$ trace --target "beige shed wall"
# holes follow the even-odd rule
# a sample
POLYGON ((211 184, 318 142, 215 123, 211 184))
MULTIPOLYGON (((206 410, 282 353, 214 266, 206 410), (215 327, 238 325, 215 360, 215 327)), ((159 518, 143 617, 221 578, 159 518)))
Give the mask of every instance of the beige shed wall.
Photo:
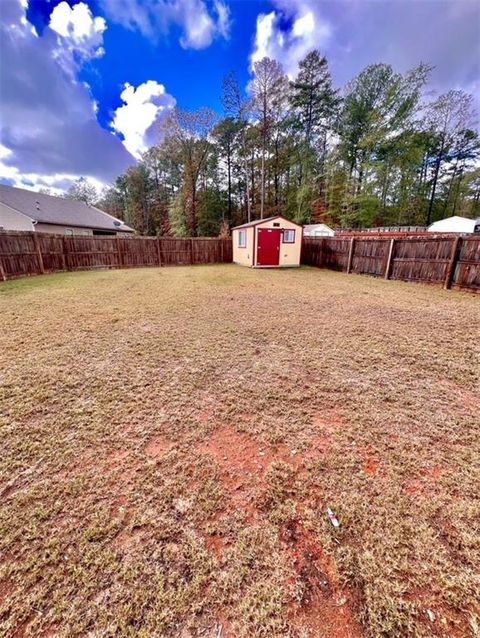
MULTIPOLYGON (((283 243, 281 238, 280 245, 279 266, 300 266, 300 259, 302 239, 302 228, 293 223, 288 220, 278 219, 274 219, 258 225, 254 227, 256 230, 260 228, 269 228, 290 229, 295 230, 295 243, 289 244, 283 243), (280 223, 279 227, 275 226, 274 223, 280 223)), ((258 237, 255 243, 258 245, 258 237)))
POLYGON ((253 249, 254 227, 246 227, 246 238, 247 242, 245 248, 238 248, 238 238, 239 230, 237 229, 232 231, 233 253, 233 262, 243 265, 249 266, 253 266, 253 249))
POLYGON ((30 218, 2 203, 0 203, 0 225, 4 230, 33 231, 33 224, 30 218))

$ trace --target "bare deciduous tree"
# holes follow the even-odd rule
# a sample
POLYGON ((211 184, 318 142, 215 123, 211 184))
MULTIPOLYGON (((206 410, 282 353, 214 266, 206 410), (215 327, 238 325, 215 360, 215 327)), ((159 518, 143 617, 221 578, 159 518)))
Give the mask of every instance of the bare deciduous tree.
POLYGON ((460 146, 466 130, 473 126, 475 117, 473 105, 473 96, 460 90, 452 90, 437 98, 429 107, 426 120, 426 127, 438 140, 433 170, 432 184, 427 217, 427 225, 431 223, 434 201, 442 164, 448 158, 449 150, 460 142, 460 146))
POLYGON ((237 122, 240 139, 240 145, 245 185, 245 197, 247 212, 247 221, 251 222, 251 210, 252 206, 250 194, 249 180, 248 157, 246 139, 246 134, 248 127, 248 119, 252 105, 250 100, 243 97, 238 81, 234 73, 232 72, 224 77, 222 88, 222 101, 224 109, 226 115, 231 117, 237 122))
POLYGON ((162 131, 172 154, 176 156, 183 167, 184 187, 184 196, 187 220, 187 225, 192 235, 197 235, 197 187, 200 174, 207 161, 211 146, 209 136, 216 122, 216 115, 211 109, 201 108, 196 111, 186 111, 179 109, 174 109, 169 116, 162 124, 162 131))
POLYGON ((255 112, 259 119, 261 136, 261 178, 260 217, 264 217, 265 193, 265 160, 272 122, 275 114, 281 107, 288 93, 288 82, 281 65, 275 60, 266 57, 253 64, 253 78, 250 88, 253 98, 255 112))

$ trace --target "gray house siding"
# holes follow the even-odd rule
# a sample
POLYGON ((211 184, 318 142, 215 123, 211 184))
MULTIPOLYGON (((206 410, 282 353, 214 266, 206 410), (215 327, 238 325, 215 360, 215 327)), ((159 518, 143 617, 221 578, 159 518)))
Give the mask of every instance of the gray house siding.
POLYGON ((19 212, 0 202, 0 230, 7 230, 30 231, 34 230, 34 225, 31 219, 19 212))

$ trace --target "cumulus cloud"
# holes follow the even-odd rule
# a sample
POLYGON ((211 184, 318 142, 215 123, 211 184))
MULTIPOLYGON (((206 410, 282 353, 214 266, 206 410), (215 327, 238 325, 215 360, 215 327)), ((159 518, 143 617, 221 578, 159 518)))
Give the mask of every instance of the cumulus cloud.
POLYGON ((68 43, 78 51, 82 53, 87 57, 95 56, 98 57, 99 53, 103 54, 103 33, 107 27, 105 19, 101 17, 94 17, 89 8, 85 3, 81 2, 75 5, 71 8, 64 0, 54 8, 50 16, 49 27, 63 38, 64 43, 68 43))
POLYGON ((0 54, 2 61, 2 72, 0 76, 0 93, 2 97, 0 135, 3 150, 0 171, 0 176, 18 184, 35 182, 48 184, 54 175, 56 182, 72 177, 85 176, 107 183, 135 161, 116 136, 100 127, 95 116, 95 105, 86 85, 76 80, 72 68, 76 51, 73 47, 74 39, 80 39, 81 56, 85 50, 86 42, 93 43, 90 50, 101 43, 99 38, 104 25, 97 22, 93 29, 85 21, 82 28, 77 13, 62 23, 56 16, 54 24, 58 29, 67 28, 67 37, 47 26, 41 38, 34 34, 25 18, 25 8, 18 2, 2 2, 0 30, 0 54), (71 49, 69 73, 65 66, 66 50, 71 49), (68 39, 69 47, 63 47, 58 38, 68 39))
POLYGON ((440 93, 453 88, 463 88, 476 94, 478 105, 478 79, 480 75, 480 40, 478 36, 478 26, 480 22, 480 6, 478 2, 462 2, 447 0, 440 5, 433 1, 411 3, 366 1, 342 0, 321 3, 317 0, 272 0, 273 11, 258 16, 250 64, 264 56, 272 57, 282 63, 290 76, 296 72, 299 60, 315 47, 327 56, 335 85, 342 86, 369 64, 380 62, 391 64, 398 72, 405 72, 423 61, 434 66, 431 78, 431 86, 440 93))
POLYGON ((267 14, 261 14, 257 17, 254 47, 250 57, 251 68, 255 62, 265 57, 269 57, 281 63, 286 73, 292 78, 298 70, 298 63, 313 49, 325 47, 331 35, 330 23, 321 16, 318 5, 304 1, 291 0, 289 3, 277 2, 277 9, 267 14))
POLYGON ((130 29, 138 30, 145 36, 151 39, 157 39, 159 35, 167 35, 172 25, 179 27, 182 32, 179 40, 182 48, 202 49, 208 47, 217 35, 228 40, 230 25, 229 7, 220 0, 214 0, 213 11, 209 11, 205 0, 101 0, 101 6, 110 20, 130 29))
POLYGON ((125 147, 134 157, 139 158, 143 152, 147 150, 149 143, 148 134, 156 123, 175 105, 175 99, 165 91, 165 87, 152 79, 135 88, 127 82, 120 96, 124 104, 116 109, 112 122, 112 128, 123 136, 123 143, 125 147))
POLYGON ((105 19, 101 17, 94 17, 86 3, 80 2, 71 8, 64 0, 54 8, 50 16, 49 29, 56 33, 58 45, 53 52, 53 56, 66 72, 75 77, 78 65, 91 59, 101 57, 105 52, 103 46, 103 34, 107 27, 105 19))

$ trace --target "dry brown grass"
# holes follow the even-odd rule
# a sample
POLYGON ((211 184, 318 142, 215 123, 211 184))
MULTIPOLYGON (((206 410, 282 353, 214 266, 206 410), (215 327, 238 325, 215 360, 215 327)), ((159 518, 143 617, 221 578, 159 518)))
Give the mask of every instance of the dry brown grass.
POLYGON ((334 638, 479 635, 479 440, 479 298, 456 292, 316 270, 254 271, 232 265, 64 274, 11 282, 0 286, 0 636, 244 637, 334 638), (325 514, 329 505, 342 523, 336 531, 325 514))

